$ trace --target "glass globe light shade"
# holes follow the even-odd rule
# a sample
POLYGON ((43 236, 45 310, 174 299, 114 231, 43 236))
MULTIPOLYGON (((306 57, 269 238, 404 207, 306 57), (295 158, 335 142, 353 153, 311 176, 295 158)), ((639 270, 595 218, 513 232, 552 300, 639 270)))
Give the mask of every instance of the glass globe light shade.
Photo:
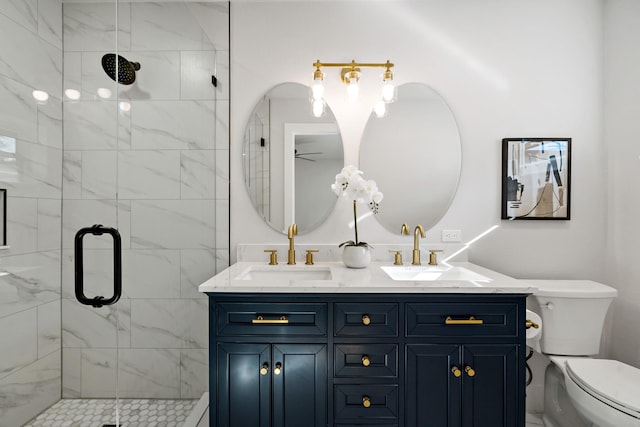
POLYGON ((376 116, 376 117, 381 118, 386 116, 387 110, 386 104, 384 100, 383 101, 382 99, 377 101, 374 107, 374 112, 376 116))
POLYGON ((386 102, 392 102, 394 99, 394 94, 395 90, 393 83, 389 80, 385 80, 385 81, 382 88, 382 99, 386 102))
POLYGON ((312 104, 312 113, 314 117, 320 117, 324 115, 325 110, 324 105, 325 105, 323 99, 318 99, 320 100, 314 100, 312 104))

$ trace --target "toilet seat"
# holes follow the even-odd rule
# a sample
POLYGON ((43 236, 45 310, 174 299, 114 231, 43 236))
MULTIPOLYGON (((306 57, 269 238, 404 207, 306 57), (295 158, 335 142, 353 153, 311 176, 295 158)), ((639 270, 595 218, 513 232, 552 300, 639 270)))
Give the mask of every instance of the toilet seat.
POLYGON ((565 361, 566 372, 569 378, 584 391, 605 404, 614 408, 632 417, 640 419, 640 370, 616 360, 579 358, 581 359, 569 359, 565 361))

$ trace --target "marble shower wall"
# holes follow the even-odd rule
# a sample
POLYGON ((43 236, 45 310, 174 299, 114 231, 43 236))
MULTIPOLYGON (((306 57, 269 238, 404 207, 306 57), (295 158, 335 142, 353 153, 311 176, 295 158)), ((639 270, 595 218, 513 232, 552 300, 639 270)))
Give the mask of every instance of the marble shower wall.
POLYGON ((0 187, 7 190, 7 248, 0 248, 0 427, 20 426, 59 399, 61 394, 61 370, 60 287, 61 253, 60 249, 62 174, 62 4, 56 0, 1 0, 0 5, 0 187), (37 102, 31 94, 35 89, 48 93, 48 101, 37 102))
MULTIPOLYGON (((64 130, 62 250, 62 309, 63 397, 113 397, 118 365, 120 397, 146 398, 198 398, 208 388, 208 301, 197 289, 197 285, 228 266, 229 238, 228 196, 229 10, 227 2, 197 3, 177 2, 154 3, 118 2, 117 27, 115 2, 64 3, 64 91, 75 90, 79 99, 64 98, 64 130), (94 308, 78 305, 73 294, 73 239, 77 229, 98 223, 119 228, 122 237, 123 259, 123 297, 115 307, 94 308), (102 55, 115 52, 117 38, 118 54, 141 65, 133 85, 117 85, 101 68, 102 55), (212 86, 212 74, 218 77, 218 88, 212 86)), ((85 291, 87 295, 112 295, 112 263, 111 240, 85 236, 85 291)))

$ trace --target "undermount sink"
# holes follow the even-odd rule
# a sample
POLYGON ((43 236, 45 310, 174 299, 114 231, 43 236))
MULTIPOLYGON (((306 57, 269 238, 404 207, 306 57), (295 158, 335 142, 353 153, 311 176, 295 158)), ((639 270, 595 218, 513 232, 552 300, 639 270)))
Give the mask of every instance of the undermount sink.
POLYGON ((257 281, 297 281, 304 280, 308 281, 317 280, 332 280, 331 268, 327 266, 281 266, 255 265, 249 267, 242 272, 235 278, 236 280, 257 281))
POLYGON ((487 277, 462 267, 446 265, 429 266, 381 266, 381 269, 392 279, 398 281, 457 281, 480 282, 489 282, 492 280, 487 277))

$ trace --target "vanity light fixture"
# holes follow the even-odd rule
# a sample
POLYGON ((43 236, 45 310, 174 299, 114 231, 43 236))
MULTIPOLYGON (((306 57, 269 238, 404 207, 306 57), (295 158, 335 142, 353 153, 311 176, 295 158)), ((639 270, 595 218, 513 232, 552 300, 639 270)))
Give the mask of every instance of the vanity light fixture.
MULTIPOLYGON (((351 101, 357 100, 359 93, 359 83, 361 72, 361 68, 385 68, 382 78, 383 82, 381 99, 382 103, 388 103, 393 101, 395 92, 393 82, 393 74, 391 70, 395 65, 388 60, 384 63, 358 63, 354 60, 349 63, 323 63, 318 60, 312 65, 316 68, 313 75, 313 81, 311 94, 312 112, 315 117, 321 117, 324 113, 324 84, 323 86, 324 74, 321 68, 341 68, 341 80, 347 87, 347 98, 351 101)), ((379 102, 374 109, 376 116, 383 117, 386 113, 386 107, 379 102)))

